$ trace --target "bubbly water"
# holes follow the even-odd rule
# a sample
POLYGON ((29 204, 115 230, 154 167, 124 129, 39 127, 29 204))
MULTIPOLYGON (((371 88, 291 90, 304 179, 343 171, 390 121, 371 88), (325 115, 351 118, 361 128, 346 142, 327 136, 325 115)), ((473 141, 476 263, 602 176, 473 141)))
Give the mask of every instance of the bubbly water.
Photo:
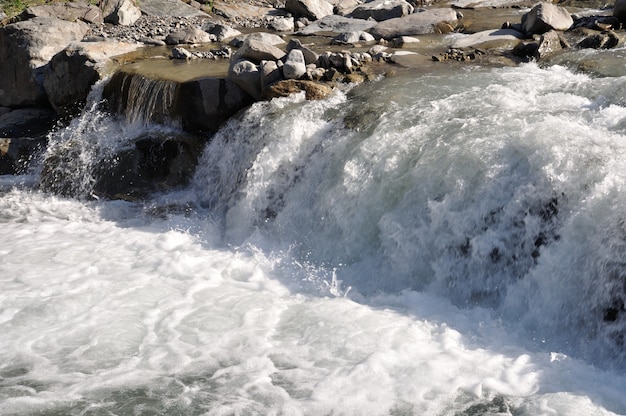
MULTIPOLYGON (((335 94, 327 100, 308 102, 299 95, 257 104, 226 125, 206 148, 191 186, 140 203, 62 198, 33 190, 34 177, 3 177, 0 181, 0 222, 4 239, 0 254, 0 415, 626 415, 626 310, 626 195, 626 78, 593 78, 556 66, 544 69, 528 64, 519 68, 486 69, 470 68, 452 75, 397 76, 335 94)), ((70 140, 85 143, 69 175, 89 179, 101 149, 128 145, 134 130, 92 110, 50 140, 52 148, 70 140)))

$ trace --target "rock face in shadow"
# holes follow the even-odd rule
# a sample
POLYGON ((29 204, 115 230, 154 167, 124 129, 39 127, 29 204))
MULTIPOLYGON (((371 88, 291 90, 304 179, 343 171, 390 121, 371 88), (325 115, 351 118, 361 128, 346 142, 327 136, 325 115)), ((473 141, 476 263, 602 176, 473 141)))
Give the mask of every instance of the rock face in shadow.
POLYGON ((0 79, 0 106, 15 107, 46 104, 46 97, 43 87, 43 68, 54 55, 68 46, 71 42, 81 40, 88 30, 88 26, 80 21, 72 22, 50 17, 37 17, 29 20, 15 23, 0 28, 0 65, 2 72, 0 79))
POLYGON ((230 117, 253 102, 253 98, 229 79, 208 77, 180 83, 167 80, 150 79, 141 75, 120 70, 116 73, 105 87, 103 95, 109 102, 110 112, 122 115, 130 122, 154 123, 178 126, 191 133, 212 134, 230 117))

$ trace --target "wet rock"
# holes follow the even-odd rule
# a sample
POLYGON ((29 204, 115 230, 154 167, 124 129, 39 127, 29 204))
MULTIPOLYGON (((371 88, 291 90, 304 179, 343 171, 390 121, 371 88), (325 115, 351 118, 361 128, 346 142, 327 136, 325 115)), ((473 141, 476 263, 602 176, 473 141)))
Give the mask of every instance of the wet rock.
POLYGON ((311 35, 331 33, 339 34, 344 32, 363 31, 368 31, 378 24, 374 21, 369 21, 360 19, 356 19, 335 15, 331 15, 314 22, 298 32, 297 34, 304 35, 311 35))
POLYGON ((529 37, 535 34, 542 34, 551 30, 564 31, 570 28, 574 22, 569 12, 564 8, 551 3, 540 3, 532 8, 531 11, 522 16, 522 28, 524 33, 529 37))
POLYGON ((8 25, 0 28, 0 65, 2 72, 0 79, 0 105, 11 107, 24 106, 47 102, 43 86, 43 68, 54 55, 64 49, 72 42, 81 40, 90 28, 82 21, 72 22, 50 17, 37 17, 29 20, 8 25))
POLYGON ((301 50, 297 49, 292 49, 287 56, 282 69, 285 79, 298 79, 302 77, 306 72, 306 66, 304 56, 301 50))
POLYGON ((608 49, 617 47, 622 41, 615 32, 611 31, 605 31, 607 32, 594 33, 590 34, 580 41, 577 45, 580 49, 581 48, 608 49))
POLYGON ((622 23, 626 22, 626 0, 616 0, 614 4, 613 11, 613 17, 617 18, 622 23))
POLYGON ((285 9, 289 12, 297 16, 301 16, 313 20, 321 19, 326 16, 333 15, 333 6, 325 0, 286 0, 285 5, 285 9))
POLYGON ((254 63, 250 61, 242 59, 243 60, 233 60, 229 68, 228 78, 256 100, 260 100, 262 96, 261 91, 261 85, 260 72, 258 66, 254 63))
POLYGON ((180 59, 184 60, 191 59, 193 58, 193 54, 184 48, 182 47, 174 47, 172 50, 172 58, 175 59, 180 59))
POLYGON ((76 2, 57 2, 51 4, 29 7, 20 15, 20 20, 24 20, 31 19, 35 17, 53 17, 69 21, 81 20, 87 23, 102 24, 104 21, 100 8, 92 4, 83 4, 76 2))
POLYGON ((382 21, 394 18, 399 18, 413 13, 414 7, 404 0, 374 0, 355 7, 353 11, 347 16, 360 19, 373 19, 377 21, 382 21))
POLYGON ((476 49, 462 49, 450 48, 444 53, 440 54, 436 56, 432 56, 432 60, 438 62, 451 60, 452 61, 472 61, 476 59, 480 56, 485 54, 484 50, 476 49))
POLYGON ((369 31, 375 37, 390 40, 397 37, 404 36, 410 36, 437 33, 446 33, 453 30, 458 21, 457 15, 456 11, 450 8, 438 8, 434 9, 422 10, 408 16, 387 20, 379 23, 369 31))
POLYGON ((183 83, 180 87, 178 98, 174 106, 175 115, 182 120, 183 129, 195 133, 210 132, 216 132, 222 124, 238 111, 248 106, 253 102, 253 98, 240 87, 230 79, 208 77, 183 83))
POLYGON ((169 45, 190 44, 194 44, 209 43, 215 41, 216 37, 198 28, 188 28, 178 31, 171 32, 165 39, 165 43, 169 45))
POLYGON ((33 137, 45 135, 55 123, 57 119, 55 112, 49 108, 32 107, 30 108, 22 108, 13 110, 0 116, 0 137, 6 138, 27 137, 33 137))
POLYGON ((44 72, 43 85, 49 101, 57 113, 64 116, 78 113, 84 104, 93 84, 103 76, 109 74, 114 68, 113 57, 139 49, 140 45, 116 42, 77 42, 70 45, 51 59, 44 72))
POLYGON ((28 137, 22 137, 18 138, 0 138, 0 175, 12 174, 21 174, 26 172, 34 155, 45 148, 46 141, 45 137, 32 138, 28 137))
POLYGON ((285 97, 297 92, 304 91, 307 100, 313 100, 327 98, 332 92, 332 88, 326 84, 312 81, 302 80, 295 80, 285 80, 277 82, 269 87, 266 93, 266 98, 285 97))

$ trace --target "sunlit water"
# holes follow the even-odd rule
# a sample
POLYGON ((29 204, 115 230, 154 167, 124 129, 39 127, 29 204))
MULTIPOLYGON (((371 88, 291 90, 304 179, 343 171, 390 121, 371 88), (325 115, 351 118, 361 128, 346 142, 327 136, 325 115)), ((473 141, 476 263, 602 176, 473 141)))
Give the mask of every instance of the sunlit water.
MULTIPOLYGON (((557 67, 542 69, 529 64, 520 68, 468 69, 455 75, 399 76, 336 94, 325 101, 306 102, 299 96, 257 104, 222 129, 207 148, 191 185, 138 203, 61 198, 31 189, 38 175, 0 178, 0 406, 1 415, 626 415, 626 352, 624 348, 626 280, 626 78, 594 78, 557 67)), ((51 139, 51 148, 67 142, 83 142, 76 155, 85 159, 65 175, 83 198, 94 179, 89 175, 107 149, 128 145, 135 131, 93 110, 51 139)))

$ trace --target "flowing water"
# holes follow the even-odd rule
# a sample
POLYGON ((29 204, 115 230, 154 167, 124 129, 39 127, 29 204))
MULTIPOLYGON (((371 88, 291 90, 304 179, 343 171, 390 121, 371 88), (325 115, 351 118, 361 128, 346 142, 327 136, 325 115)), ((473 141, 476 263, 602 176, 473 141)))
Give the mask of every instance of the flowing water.
POLYGON ((0 415, 626 415, 626 310, 626 77, 592 77, 557 66, 542 68, 532 64, 516 68, 466 68, 454 74, 400 75, 338 93, 324 101, 306 101, 299 95, 256 104, 223 127, 206 148, 191 185, 136 202, 88 199, 95 164, 115 162, 108 149, 125 146, 145 130, 162 128, 117 122, 93 107, 71 125, 51 137, 51 150, 75 141, 72 162, 54 174, 75 184, 74 199, 36 191, 40 173, 0 178, 0 221, 4 238, 0 254, 0 415))

